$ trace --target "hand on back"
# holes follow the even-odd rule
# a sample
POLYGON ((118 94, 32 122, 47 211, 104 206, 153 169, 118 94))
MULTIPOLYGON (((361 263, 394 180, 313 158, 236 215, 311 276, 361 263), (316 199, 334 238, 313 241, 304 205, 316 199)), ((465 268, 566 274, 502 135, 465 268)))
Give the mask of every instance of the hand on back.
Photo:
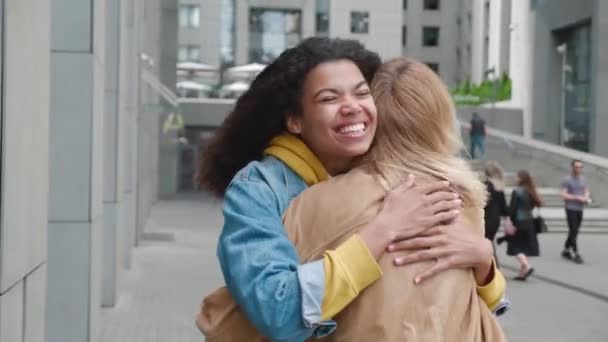
POLYGON ((414 176, 410 175, 405 182, 387 193, 380 211, 376 217, 360 234, 374 256, 378 257, 392 241, 407 239, 418 235, 429 229, 452 221, 459 215, 462 204, 458 194, 451 191, 449 182, 443 181, 437 181, 424 184, 416 184, 414 176))

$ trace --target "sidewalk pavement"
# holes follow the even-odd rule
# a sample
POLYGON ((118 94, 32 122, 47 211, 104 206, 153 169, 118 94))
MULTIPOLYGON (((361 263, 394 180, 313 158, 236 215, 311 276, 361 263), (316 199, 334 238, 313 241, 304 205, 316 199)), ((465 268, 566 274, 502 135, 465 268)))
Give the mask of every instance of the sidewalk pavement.
POLYGON ((115 308, 102 308, 100 333, 96 342, 201 342, 205 339, 195 326, 194 319, 200 302, 204 295, 224 284, 215 255, 217 237, 221 228, 221 204, 203 196, 190 194, 171 201, 160 201, 153 208, 145 231, 157 233, 171 233, 174 237, 174 241, 144 241, 141 246, 133 249, 133 264, 131 269, 126 271, 119 285, 119 296, 115 308))
MULTIPOLYGON (((119 290, 119 297, 115 308, 102 309, 100 334, 96 342, 191 342, 204 340, 194 324, 194 315, 203 296, 224 283, 215 256, 217 237, 221 228, 221 204, 202 195, 181 195, 170 201, 161 201, 154 206, 145 231, 153 233, 172 233, 174 241, 148 241, 133 250, 133 267, 123 275, 119 290)), ((510 342, 574 342, 579 341, 599 342, 608 341, 608 248, 608 235, 579 235, 579 246, 587 262, 582 266, 561 259, 559 255, 565 235, 561 234, 541 235, 541 257, 530 259, 537 272, 525 283, 509 281, 507 292, 512 304, 511 310, 500 319, 510 342)), ((514 260, 505 256, 503 245, 497 252, 508 280, 515 275, 516 264, 514 260)))
POLYGON ((511 281, 519 269, 515 258, 506 256, 504 244, 498 248, 497 255, 504 273, 508 280, 507 295, 511 301, 511 310, 505 315, 500 320, 510 342, 599 342, 608 341, 608 264, 608 235, 585 234, 579 235, 578 243, 581 253, 585 259, 585 263, 581 265, 562 259, 560 254, 567 234, 546 234, 538 236, 542 256, 528 259, 536 272, 525 282, 511 281))

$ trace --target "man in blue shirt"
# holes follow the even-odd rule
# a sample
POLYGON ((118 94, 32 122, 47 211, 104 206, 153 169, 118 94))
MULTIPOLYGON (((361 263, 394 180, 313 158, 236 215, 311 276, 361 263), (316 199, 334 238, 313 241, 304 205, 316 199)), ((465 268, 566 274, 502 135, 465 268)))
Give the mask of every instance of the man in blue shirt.
POLYGON ((470 150, 471 158, 474 159, 476 158, 476 150, 480 150, 478 151, 481 158, 485 153, 485 139, 486 135, 485 122, 475 111, 472 115, 472 118, 470 122, 470 150))
POLYGON ((571 174, 563 178, 561 185, 561 196, 564 200, 569 231, 562 256, 567 259, 572 260, 578 264, 582 264, 583 260, 578 251, 577 240, 578 232, 582 221, 584 205, 592 203, 589 191, 584 178, 582 175, 583 163, 579 160, 573 160, 571 163, 571 174))

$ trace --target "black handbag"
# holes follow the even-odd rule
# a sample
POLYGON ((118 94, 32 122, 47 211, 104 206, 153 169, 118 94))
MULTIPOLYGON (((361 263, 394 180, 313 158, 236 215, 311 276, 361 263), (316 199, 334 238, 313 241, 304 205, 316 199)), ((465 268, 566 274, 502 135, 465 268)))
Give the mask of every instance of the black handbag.
POLYGON ((537 234, 544 233, 548 232, 548 227, 543 217, 542 216, 538 216, 533 218, 533 225, 535 230, 537 234))

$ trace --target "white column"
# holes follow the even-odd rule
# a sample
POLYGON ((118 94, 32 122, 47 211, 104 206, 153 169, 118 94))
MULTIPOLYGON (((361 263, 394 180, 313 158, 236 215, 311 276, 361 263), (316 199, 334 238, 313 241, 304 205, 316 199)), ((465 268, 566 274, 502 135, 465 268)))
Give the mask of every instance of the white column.
POLYGON ((504 36, 503 34, 505 26, 509 27, 509 22, 505 22, 507 18, 504 14, 505 12, 511 10, 505 7, 508 6, 510 1, 506 0, 496 0, 490 2, 489 35, 489 54, 488 67, 496 70, 495 76, 498 77, 506 70, 508 66, 502 64, 503 56, 508 52, 505 48, 505 44, 503 44, 504 36))
POLYGON ((47 321, 47 342, 75 342, 92 341, 96 335, 98 317, 101 301, 101 263, 103 240, 103 160, 104 120, 105 0, 57 0, 52 2, 51 60, 51 103, 49 225, 47 321))
POLYGON ((511 101, 514 106, 522 108, 523 114, 523 127, 524 137, 532 138, 532 83, 533 53, 533 27, 531 24, 532 16, 530 12, 530 0, 518 0, 511 2, 511 29, 510 64, 509 69, 512 82, 512 96, 511 101))
POLYGON ((479 83, 484 80, 485 63, 484 59, 485 39, 487 32, 484 26, 485 21, 484 0, 472 0, 472 19, 471 52, 471 81, 474 83, 479 83))
POLYGON ((50 6, 48 1, 22 0, 0 0, 0 76, 3 86, 0 90, 0 152, 1 178, 0 211, 0 341, 43 342, 45 330, 44 311, 45 306, 47 255, 48 191, 49 184, 48 169, 49 110, 50 106, 49 90, 50 64, 49 52, 50 6))
POLYGON ((122 182, 122 175, 120 171, 122 159, 120 156, 124 142, 120 132, 122 123, 119 110, 119 50, 121 25, 120 14, 120 0, 107 0, 106 5, 105 29, 106 34, 105 57, 105 94, 104 127, 105 140, 104 151, 104 215, 102 293, 102 306, 113 306, 116 300, 118 280, 120 271, 119 262, 119 232, 124 226, 120 215, 123 203, 123 194, 120 190, 122 182))
POLYGON ((118 100, 120 122, 119 126, 120 132, 119 140, 124 142, 120 147, 122 160, 119 164, 122 183, 119 190, 124 198, 123 210, 119 214, 123 224, 123 228, 119 230, 119 263, 124 268, 131 268, 131 252, 135 242, 135 233, 136 217, 135 213, 136 203, 136 183, 137 137, 138 133, 137 126, 137 110, 139 75, 138 71, 139 51, 136 20, 138 11, 141 10, 135 0, 120 1, 121 7, 120 13, 121 19, 119 75, 119 93, 118 100))

